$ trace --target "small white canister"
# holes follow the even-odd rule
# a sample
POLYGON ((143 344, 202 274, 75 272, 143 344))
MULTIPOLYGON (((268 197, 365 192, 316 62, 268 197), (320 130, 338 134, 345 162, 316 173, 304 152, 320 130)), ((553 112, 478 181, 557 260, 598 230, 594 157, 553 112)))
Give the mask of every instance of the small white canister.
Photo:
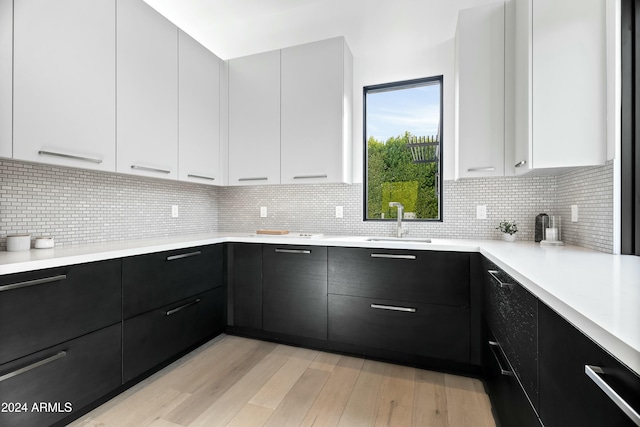
POLYGON ((11 252, 26 251, 30 250, 31 246, 31 234, 16 234, 14 235, 7 235, 7 251, 11 252))
POLYGON ((34 248, 39 249, 44 249, 53 248, 55 244, 54 239, 53 237, 39 237, 35 239, 34 248))

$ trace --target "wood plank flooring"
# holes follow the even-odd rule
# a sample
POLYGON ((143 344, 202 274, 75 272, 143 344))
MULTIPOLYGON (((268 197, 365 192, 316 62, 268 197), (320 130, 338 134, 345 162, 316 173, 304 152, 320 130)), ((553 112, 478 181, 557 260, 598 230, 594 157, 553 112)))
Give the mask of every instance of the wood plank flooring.
POLYGON ((224 335, 208 343, 71 424, 75 427, 153 427, 232 426, 242 427, 265 426, 374 426, 495 427, 489 400, 480 381, 475 379, 265 342, 224 335))

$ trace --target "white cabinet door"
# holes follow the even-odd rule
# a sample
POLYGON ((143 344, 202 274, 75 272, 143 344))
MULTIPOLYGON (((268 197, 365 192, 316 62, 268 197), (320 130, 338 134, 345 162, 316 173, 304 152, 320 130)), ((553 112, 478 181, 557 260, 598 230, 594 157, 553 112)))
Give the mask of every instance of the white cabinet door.
POLYGON ((504 24, 505 10, 504 3, 501 2, 459 11, 456 35, 456 156, 456 178, 505 176, 505 85, 504 24))
POLYGON ((517 138, 515 164, 520 164, 515 173, 521 174, 535 170, 540 173, 555 173, 561 168, 601 165, 606 161, 606 62, 605 0, 519 0, 516 4, 516 114, 516 126, 517 138))
POLYGON ((178 179, 178 28, 171 23, 141 0, 118 0, 117 17, 117 168, 118 172, 162 178, 178 179))
POLYGON ((282 116, 281 155, 282 168, 281 175, 281 183, 350 182, 351 98, 352 60, 350 51, 343 38, 340 37, 288 48, 282 50, 281 91, 282 96, 281 111, 282 116))
POLYGON ((13 62, 12 58, 13 48, 13 0, 0 0, 0 157, 12 158, 12 74, 13 62))
POLYGON ((179 31, 179 119, 178 123, 179 135, 179 180, 215 185, 222 185, 219 172, 220 168, 220 62, 219 58, 182 31, 179 31))
POLYGON ((273 51, 234 59, 229 61, 229 174, 228 185, 263 185, 280 183, 280 51, 273 51))
POLYGON ((115 0, 58 0, 54 2, 46 0, 24 0, 14 2, 14 55, 13 154, 15 159, 110 171, 115 171, 116 158, 115 131, 115 0))

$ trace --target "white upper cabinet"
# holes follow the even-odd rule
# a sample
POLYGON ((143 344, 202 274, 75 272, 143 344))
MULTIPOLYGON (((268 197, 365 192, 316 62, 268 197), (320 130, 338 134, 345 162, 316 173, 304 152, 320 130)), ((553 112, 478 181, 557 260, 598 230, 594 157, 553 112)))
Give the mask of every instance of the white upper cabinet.
POLYGON ((179 135, 179 164, 178 171, 180 180, 213 185, 222 185, 220 174, 220 62, 219 58, 182 31, 179 31, 179 106, 178 111, 179 119, 178 123, 179 135))
POLYGON ((272 51, 230 60, 228 64, 229 116, 228 152, 229 160, 229 185, 260 185, 280 183, 280 51, 272 51))
POLYGON ((560 168, 602 165, 606 160, 606 103, 605 0, 516 0, 516 71, 515 75, 516 93, 516 142, 514 164, 518 165, 515 174, 522 174, 534 171, 538 173, 555 173, 560 168))
POLYGON ((13 64, 12 60, 13 34, 13 0, 0 0, 0 157, 4 157, 8 158, 12 157, 12 82, 13 64))
POLYGON ((459 11, 456 33, 456 66, 455 71, 456 103, 456 178, 505 176, 505 6, 504 2, 500 2, 459 11))
POLYGON ((117 17, 117 168, 118 172, 162 178, 178 179, 178 28, 141 0, 118 0, 117 17))
MULTIPOLYGON (((24 0, 14 2, 13 157, 17 159, 109 171, 116 170, 115 73, 115 0, 55 0, 24 0)), ((6 156, 6 69, 5 46, 7 34, 6 11, 9 2, 2 0, 0 30, 2 59, 0 63, 0 85, 3 96, 0 100, 1 140, 2 154, 6 156)))
POLYGON ((282 50, 281 75, 281 180, 282 184, 329 182, 351 182, 351 141, 352 55, 344 38, 340 37, 288 48, 282 50))

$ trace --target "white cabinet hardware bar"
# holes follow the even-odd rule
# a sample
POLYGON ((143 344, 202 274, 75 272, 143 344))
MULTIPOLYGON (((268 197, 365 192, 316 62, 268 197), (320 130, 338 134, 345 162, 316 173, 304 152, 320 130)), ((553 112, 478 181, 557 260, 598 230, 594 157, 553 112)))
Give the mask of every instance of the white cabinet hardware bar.
POLYGON ((66 351, 61 351, 56 354, 34 363, 30 365, 24 367, 12 372, 0 376, 0 382, 7 380, 14 377, 32 370, 39 367, 57 360, 66 356, 66 351))
POLYGON ((169 170, 162 169, 149 167, 137 165, 131 165, 131 169, 145 171, 152 172, 156 172, 166 174, 168 174, 172 172, 169 170))
POLYGON ((590 365, 585 365, 585 372, 588 377, 617 405, 636 425, 640 426, 640 414, 625 401, 600 375, 605 373, 601 367, 590 365))
POLYGON ((26 287, 39 285, 64 280, 68 277, 65 275, 56 275, 58 276, 53 276, 45 278, 26 281, 7 285, 0 286, 0 292, 12 290, 26 287))
POLYGON ((304 175, 294 176, 293 179, 303 179, 326 178, 329 176, 326 174, 322 174, 318 175, 304 175))
POLYGON ((516 164, 515 165, 516 168, 519 167, 526 165, 526 160, 523 160, 521 161, 516 164))
POLYGON ((238 181, 264 181, 268 180, 268 177, 250 177, 246 178, 239 178, 238 181))
POLYGON ((487 270, 490 275, 499 283, 500 288, 511 288, 515 286, 515 284, 502 282, 497 276, 498 272, 499 271, 493 270, 487 270))
POLYGON ((413 308, 407 307, 392 306, 376 304, 371 304, 370 307, 374 309, 379 309, 383 310, 396 311, 402 312, 415 313, 417 309, 413 308))
POLYGON ((467 169, 468 172, 472 172, 489 171, 495 171, 495 167, 479 167, 475 168, 471 168, 467 169))
POLYGON ((275 249, 275 252, 278 253, 298 254, 311 254, 311 250, 301 250, 281 249, 275 249))
POLYGON ((490 347, 490 349, 494 356, 499 367, 501 374, 507 376, 514 376, 513 372, 510 370, 504 369, 501 362, 496 349, 497 347, 499 350, 500 346, 498 342, 492 341, 488 341, 488 343, 490 347))
POLYGON ((195 251, 193 252, 176 255, 170 256, 166 258, 167 261, 171 261, 175 260, 180 259, 191 257, 201 255, 201 251, 195 251))
POLYGON ((209 177, 201 175, 191 174, 186 175, 190 178, 194 178, 207 180, 214 181, 215 179, 216 178, 210 177, 209 177))
POLYGON ((40 150, 37 154, 41 155, 59 157, 77 160, 101 164, 103 159, 81 156, 55 152, 51 151, 44 150, 40 150))
POLYGON ((379 258, 396 259, 400 259, 415 260, 417 256, 413 255, 406 255, 388 254, 384 254, 372 253, 370 256, 373 258, 379 258))
POLYGON ((197 299, 193 301, 176 308, 173 309, 166 312, 165 315, 168 316, 172 315, 186 308, 194 305, 199 303, 201 300, 202 299, 197 299))

